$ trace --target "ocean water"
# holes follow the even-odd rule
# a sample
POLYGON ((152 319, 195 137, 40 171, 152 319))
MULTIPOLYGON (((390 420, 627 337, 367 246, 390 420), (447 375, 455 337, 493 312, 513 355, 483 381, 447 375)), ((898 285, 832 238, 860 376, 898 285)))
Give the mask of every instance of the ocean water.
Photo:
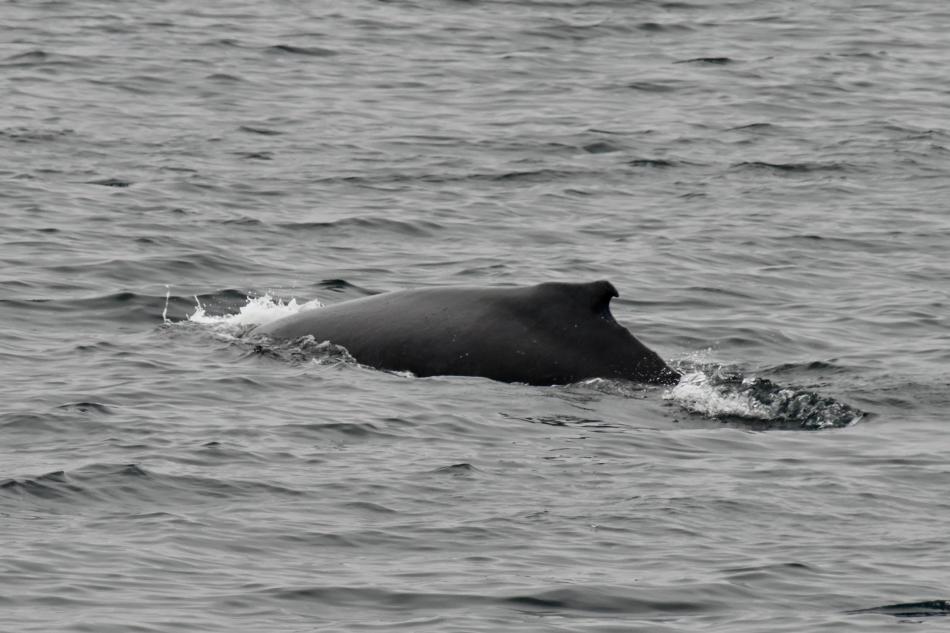
POLYGON ((213 1, 3 0, 0 11, 0 630, 13 632, 346 631, 918 631, 947 626, 949 551, 950 251, 950 7, 938 2, 642 1, 213 1), (508 285, 609 279, 621 293, 611 306, 617 319, 686 375, 672 389, 599 380, 541 388, 456 377, 420 378, 366 368, 326 345, 264 353, 241 336, 256 323, 375 292, 440 285, 508 285))

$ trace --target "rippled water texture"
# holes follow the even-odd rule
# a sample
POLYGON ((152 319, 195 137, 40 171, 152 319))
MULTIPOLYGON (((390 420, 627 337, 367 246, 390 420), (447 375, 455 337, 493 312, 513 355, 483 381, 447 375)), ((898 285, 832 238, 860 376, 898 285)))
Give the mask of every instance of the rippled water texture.
POLYGON ((938 2, 460 2, 169 2, 0 1, 0 535, 0 630, 19 631, 761 631, 929 629, 946 626, 950 467, 947 462, 950 146, 950 9, 938 2), (671 389, 598 380, 558 387, 510 385, 477 378, 420 378, 366 368, 318 341, 267 351, 241 337, 249 327, 298 310, 384 291, 438 285, 509 285, 608 279, 620 290, 612 314, 687 376, 671 389))

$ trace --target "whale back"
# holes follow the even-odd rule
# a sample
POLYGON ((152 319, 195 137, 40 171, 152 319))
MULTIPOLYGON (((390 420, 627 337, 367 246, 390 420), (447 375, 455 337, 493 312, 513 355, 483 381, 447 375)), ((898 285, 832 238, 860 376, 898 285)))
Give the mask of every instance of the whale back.
POLYGON ((306 336, 344 346, 357 361, 381 369, 409 371, 418 376, 447 375, 481 376, 507 382, 520 382, 538 385, 564 384, 595 377, 624 379, 654 383, 675 383, 679 375, 614 319, 609 310, 610 299, 619 295, 607 280, 587 283, 550 282, 528 287, 440 287, 384 293, 295 314, 257 328, 250 334, 290 340, 306 336))

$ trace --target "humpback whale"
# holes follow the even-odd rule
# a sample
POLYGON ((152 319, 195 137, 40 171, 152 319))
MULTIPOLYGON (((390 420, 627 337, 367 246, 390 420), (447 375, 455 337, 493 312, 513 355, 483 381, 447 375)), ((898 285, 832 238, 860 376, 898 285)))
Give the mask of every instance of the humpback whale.
POLYGON ((611 283, 603 280, 586 283, 550 282, 520 287, 437 287, 389 292, 347 301, 291 315, 254 328, 247 336, 289 341, 308 336, 344 347, 358 362, 379 369, 410 372, 420 377, 441 375, 480 376, 500 381, 544 385, 566 384, 592 378, 620 379, 653 384, 675 384, 681 376, 614 319, 608 305, 619 294, 611 283))

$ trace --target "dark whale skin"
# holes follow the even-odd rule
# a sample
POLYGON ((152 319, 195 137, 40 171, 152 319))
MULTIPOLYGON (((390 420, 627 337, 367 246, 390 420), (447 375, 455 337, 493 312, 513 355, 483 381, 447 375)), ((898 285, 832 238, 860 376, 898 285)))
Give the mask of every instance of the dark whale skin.
POLYGON ((384 370, 408 371, 420 377, 441 375, 480 376, 499 381, 544 385, 568 384, 591 378, 620 379, 653 384, 675 384, 681 376, 614 319, 609 310, 610 299, 619 294, 608 280, 585 283, 548 282, 526 287, 437 287, 384 293, 298 313, 255 328, 249 335, 287 341, 307 336, 342 346, 360 363, 384 370))

